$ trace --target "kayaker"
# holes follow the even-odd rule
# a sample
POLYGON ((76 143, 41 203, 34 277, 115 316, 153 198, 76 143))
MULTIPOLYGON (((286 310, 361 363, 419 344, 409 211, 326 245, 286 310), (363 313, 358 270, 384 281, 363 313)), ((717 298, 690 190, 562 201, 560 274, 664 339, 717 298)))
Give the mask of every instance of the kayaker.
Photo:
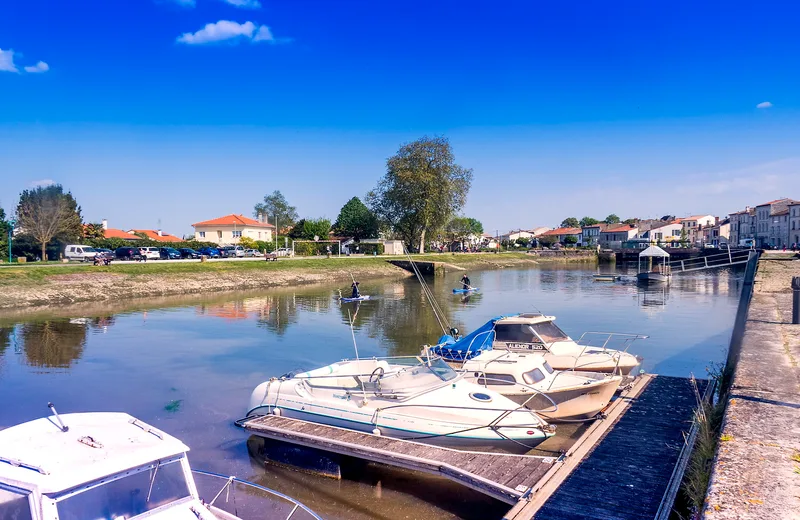
POLYGON ((360 294, 358 286, 360 282, 354 281, 351 286, 352 288, 352 294, 351 298, 354 299, 360 298, 360 294))
POLYGON ((463 290, 467 290, 471 289, 471 282, 466 273, 462 277, 461 281, 463 285, 463 290))

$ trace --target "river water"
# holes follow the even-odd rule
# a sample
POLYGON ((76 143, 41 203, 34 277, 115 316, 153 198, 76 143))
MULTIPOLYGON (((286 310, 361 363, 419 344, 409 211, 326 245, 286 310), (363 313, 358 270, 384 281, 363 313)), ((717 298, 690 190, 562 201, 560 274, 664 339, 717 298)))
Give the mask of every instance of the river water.
MULTIPOLYGON (((248 454, 247 435, 231 424, 243 415, 251 391, 260 382, 296 369, 306 370, 354 355, 348 315, 354 315, 356 340, 361 357, 418 354, 420 345, 435 341, 442 332, 415 279, 395 281, 364 281, 360 290, 374 299, 357 306, 335 302, 337 286, 319 286, 237 295, 131 302, 131 306, 103 314, 59 311, 27 321, 0 321, 0 428, 47 415, 46 402, 53 401, 61 413, 85 411, 125 411, 181 439, 191 447, 190 459, 194 467, 242 477, 290 494, 329 519, 500 518, 509 507, 443 480, 370 465, 349 471, 340 482, 263 464, 248 454)), ((648 335, 649 339, 635 343, 631 351, 644 357, 644 371, 673 376, 705 376, 707 368, 724 360, 733 324, 743 272, 733 270, 677 275, 670 287, 640 287, 631 279, 613 283, 593 281, 596 268, 564 266, 550 268, 469 272, 472 284, 482 290, 469 299, 451 294, 461 274, 436 279, 430 283, 451 324, 466 333, 498 314, 537 310, 557 317, 557 324, 575 339, 586 331, 624 332, 648 335)))

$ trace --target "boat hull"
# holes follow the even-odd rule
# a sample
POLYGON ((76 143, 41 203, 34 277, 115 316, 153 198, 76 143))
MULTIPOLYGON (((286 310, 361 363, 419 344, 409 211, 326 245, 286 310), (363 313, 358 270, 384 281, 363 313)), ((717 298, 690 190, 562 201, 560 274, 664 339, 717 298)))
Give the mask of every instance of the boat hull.
POLYGON ((611 378, 577 386, 569 387, 537 394, 532 397, 530 393, 504 394, 517 403, 523 404, 550 422, 590 420, 595 418, 600 411, 606 407, 613 397, 620 383, 621 378, 611 378), (553 407, 554 402, 558 408, 554 411, 550 411, 553 407))
POLYGON ((641 283, 651 284, 655 284, 670 283, 671 279, 671 275, 669 274, 650 272, 646 272, 637 274, 637 280, 641 283))
POLYGON ((459 434, 438 432, 427 432, 390 426, 381 423, 377 425, 341 417, 336 417, 292 408, 265 406, 252 410, 251 416, 276 413, 284 417, 374 434, 378 430, 380 435, 392 438, 415 441, 438 446, 464 450, 487 451, 501 450, 507 452, 519 454, 527 452, 554 434, 534 427, 500 426, 496 431, 486 427, 479 428, 459 434))

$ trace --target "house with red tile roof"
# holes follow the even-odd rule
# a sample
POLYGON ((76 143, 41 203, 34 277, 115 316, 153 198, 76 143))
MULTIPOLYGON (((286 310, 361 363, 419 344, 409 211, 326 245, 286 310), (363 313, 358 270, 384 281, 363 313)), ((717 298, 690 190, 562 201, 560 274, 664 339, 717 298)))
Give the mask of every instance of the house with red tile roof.
POLYGON ((575 244, 581 243, 582 233, 582 229, 578 227, 563 227, 541 233, 538 238, 547 237, 556 237, 557 241, 563 244, 567 243, 566 240, 569 236, 575 237, 576 241, 575 244))
POLYGON ((636 237, 638 233, 638 227, 633 224, 609 224, 600 232, 599 243, 604 247, 621 247, 621 244, 636 237))
POLYGON ((261 220, 257 220, 238 214, 230 214, 221 217, 193 224, 196 241, 211 242, 221 245, 236 245, 243 236, 254 240, 271 241, 273 237, 274 225, 267 222, 265 218, 261 220))

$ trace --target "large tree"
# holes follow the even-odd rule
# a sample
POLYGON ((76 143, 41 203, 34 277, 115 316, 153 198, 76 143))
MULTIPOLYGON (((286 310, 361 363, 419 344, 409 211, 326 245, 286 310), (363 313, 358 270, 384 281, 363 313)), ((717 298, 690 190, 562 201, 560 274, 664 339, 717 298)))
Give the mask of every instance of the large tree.
MULTIPOLYGON (((261 203, 257 203, 254 207, 254 215, 257 217, 261 215, 265 215, 270 219, 277 220, 277 225, 283 228, 294 226, 298 218, 296 207, 290 205, 286 199, 280 191, 276 190, 271 195, 266 195, 261 203)), ((280 231, 276 228, 276 234, 280 231)))
POLYGON ((39 187, 22 192, 17 208, 17 227, 22 235, 26 235, 30 237, 41 246, 41 259, 45 262, 47 244, 54 239, 65 241, 77 241, 83 234, 82 220, 79 206, 70 192, 64 192, 62 186, 58 184, 54 184, 44 187, 39 187))
POLYGON ((473 178, 472 170, 456 164, 453 152, 449 142, 445 137, 424 137, 404 145, 387 162, 387 172, 368 196, 368 202, 373 211, 410 245, 418 240, 420 252, 424 252, 426 235, 444 227, 453 215, 463 207, 473 178))
POLYGON ((331 228, 331 224, 329 220, 322 218, 318 219, 302 219, 296 223, 296 224, 289 233, 289 237, 298 240, 313 240, 315 236, 320 240, 327 240, 331 228))
POLYGON ((377 216, 357 197, 352 197, 341 209, 339 215, 333 226, 334 231, 338 234, 360 240, 366 238, 377 238, 379 231, 379 222, 377 216))
POLYGON ((84 227, 83 232, 83 237, 88 240, 101 240, 105 238, 105 231, 101 223, 89 223, 84 227))
POLYGON ((575 228, 580 226, 579 222, 577 218, 573 217, 569 217, 564 219, 561 223, 560 227, 565 228, 575 228))
POLYGON ((591 217, 586 216, 581 219, 579 223, 580 227, 591 226, 592 226, 599 223, 599 221, 591 217))
POLYGON ((470 235, 479 236, 483 235, 483 226, 481 222, 476 219, 467 217, 453 217, 445 228, 445 232, 448 238, 451 242, 462 242, 467 239, 470 235))
POLYGON ((620 221, 620 217, 615 214, 609 214, 611 215, 607 216, 604 222, 608 224, 618 224, 620 221))

